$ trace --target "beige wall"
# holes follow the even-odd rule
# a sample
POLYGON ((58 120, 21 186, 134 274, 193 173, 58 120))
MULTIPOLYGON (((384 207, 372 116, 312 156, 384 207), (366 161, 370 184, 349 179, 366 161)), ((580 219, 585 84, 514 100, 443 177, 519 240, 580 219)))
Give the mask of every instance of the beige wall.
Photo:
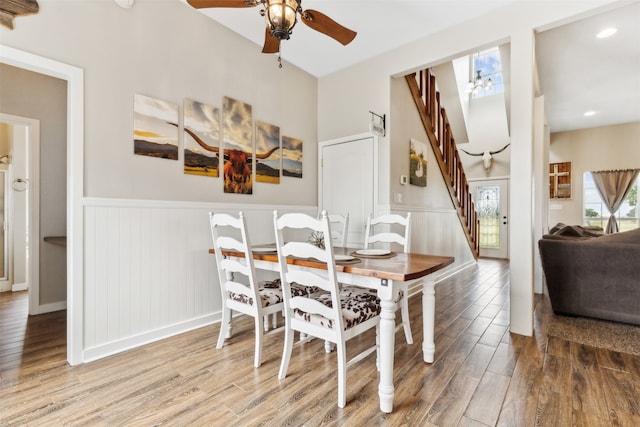
POLYGON ((397 78, 391 80, 391 126, 394 130, 393 137, 389 142, 390 150, 393 154, 391 167, 396 173, 392 178, 390 184, 392 199, 394 194, 401 194, 405 208, 412 209, 429 207, 431 209, 452 209, 451 200, 426 134, 407 84, 404 78, 397 78), (400 175, 409 176, 409 148, 411 139, 415 139, 425 144, 429 147, 427 151, 427 187, 421 187, 408 184, 400 185, 400 175))
MULTIPOLYGON (((0 99, 0 112, 17 116, 40 120, 40 181, 39 185, 40 195, 40 235, 38 240, 40 247, 40 305, 66 300, 66 277, 65 252, 60 248, 43 242, 43 236, 60 236, 66 234, 66 136, 67 128, 66 115, 67 99, 66 95, 67 85, 66 81, 0 63, 0 99)), ((17 274, 14 278, 18 284, 21 279, 17 274)), ((22 254, 16 254, 16 261, 22 258, 22 254)), ((25 240, 23 236, 16 236, 16 245, 18 237, 25 240)), ((15 196, 22 197, 24 193, 15 196)))
POLYGON ((0 28, 0 38, 3 44, 82 68, 85 80, 85 196, 89 197, 238 203, 316 205, 317 198, 317 79, 285 62, 280 70, 275 56, 262 54, 260 47, 229 31, 186 4, 174 0, 168 1, 138 0, 131 9, 122 9, 114 1, 41 0, 39 14, 18 19, 15 30, 0 28), (182 156, 176 161, 133 155, 133 100, 136 93, 179 104, 181 113, 184 97, 221 107, 225 95, 252 105, 254 119, 268 122, 280 127, 281 134, 303 140, 303 179, 283 178, 280 185, 254 183, 253 195, 224 194, 221 178, 206 178, 183 174, 182 156))
POLYGON ((572 131, 555 133, 551 134, 551 140, 549 162, 554 163, 571 161, 572 165, 572 198, 568 200, 550 200, 549 221, 550 227, 559 222, 570 224, 583 224, 583 174, 590 171, 635 168, 640 168, 640 122, 572 131))

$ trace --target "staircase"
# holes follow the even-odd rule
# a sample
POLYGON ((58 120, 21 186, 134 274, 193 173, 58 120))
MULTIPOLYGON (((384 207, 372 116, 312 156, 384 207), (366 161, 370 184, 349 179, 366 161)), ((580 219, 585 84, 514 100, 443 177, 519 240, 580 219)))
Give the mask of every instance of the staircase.
POLYGON ((479 225, 470 192, 469 187, 445 110, 440 103, 440 93, 436 91, 435 77, 428 68, 405 76, 407 82, 438 164, 465 234, 470 248, 476 260, 479 256, 479 225))

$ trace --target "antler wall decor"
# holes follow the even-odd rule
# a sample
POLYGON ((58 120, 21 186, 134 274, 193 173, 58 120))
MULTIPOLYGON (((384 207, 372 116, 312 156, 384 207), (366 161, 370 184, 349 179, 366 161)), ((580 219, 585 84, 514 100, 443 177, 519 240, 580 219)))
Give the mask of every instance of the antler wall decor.
POLYGON ((37 0, 2 0, 0 3, 0 24, 12 30, 14 29, 13 22, 14 17, 38 13, 39 7, 37 0))
POLYGON ((491 168, 493 155, 500 153, 506 149, 510 144, 510 142, 501 149, 494 151, 485 151, 481 153, 471 153, 463 149, 459 149, 470 156, 477 156, 482 157, 484 167, 487 171, 491 168))

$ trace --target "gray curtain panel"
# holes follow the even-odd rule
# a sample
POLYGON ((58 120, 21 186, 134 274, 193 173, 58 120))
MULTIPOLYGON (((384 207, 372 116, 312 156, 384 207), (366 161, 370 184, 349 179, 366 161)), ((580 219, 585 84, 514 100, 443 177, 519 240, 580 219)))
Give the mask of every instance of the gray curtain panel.
POLYGON ((602 200, 605 204, 610 214, 606 230, 607 234, 618 232, 619 230, 617 222, 614 213, 618 211, 622 203, 627 196, 640 172, 640 169, 630 169, 626 170, 600 171, 591 172, 594 182, 602 200))

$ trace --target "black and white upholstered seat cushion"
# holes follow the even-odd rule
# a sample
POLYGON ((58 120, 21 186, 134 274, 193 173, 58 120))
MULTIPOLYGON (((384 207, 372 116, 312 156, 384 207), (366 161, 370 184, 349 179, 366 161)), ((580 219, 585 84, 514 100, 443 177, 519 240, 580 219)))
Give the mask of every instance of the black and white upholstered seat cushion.
MULTIPOLYGON (((367 292, 354 295, 350 297, 341 297, 341 306, 344 325, 344 329, 349 329, 374 317, 379 315, 381 310, 380 300, 376 295, 367 292)), ((333 329, 333 321, 318 314, 312 314, 296 309, 294 312, 294 316, 299 319, 321 326, 328 328, 333 329)), ((332 307, 331 294, 323 294, 314 298, 328 307, 332 307)))

